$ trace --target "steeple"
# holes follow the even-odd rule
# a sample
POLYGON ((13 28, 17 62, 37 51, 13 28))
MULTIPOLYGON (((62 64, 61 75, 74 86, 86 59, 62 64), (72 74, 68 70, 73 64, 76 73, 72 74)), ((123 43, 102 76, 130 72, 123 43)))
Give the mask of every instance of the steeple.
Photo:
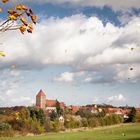
POLYGON ((41 89, 36 96, 36 106, 41 108, 44 109, 45 109, 46 105, 46 97, 45 92, 41 89))
POLYGON ((41 89, 36 96, 37 97, 46 96, 44 91, 41 89))

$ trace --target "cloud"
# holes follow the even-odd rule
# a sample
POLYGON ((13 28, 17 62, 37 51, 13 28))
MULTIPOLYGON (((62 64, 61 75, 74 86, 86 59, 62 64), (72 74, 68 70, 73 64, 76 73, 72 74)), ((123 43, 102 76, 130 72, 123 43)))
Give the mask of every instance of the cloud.
POLYGON ((56 77, 55 76, 54 81, 63 82, 74 82, 75 78, 80 76, 84 74, 84 72, 73 72, 75 73, 71 72, 65 72, 61 74, 59 74, 61 75, 56 77))
POLYGON ((5 107, 9 106, 24 105, 29 105, 33 104, 33 100, 34 99, 30 98, 30 93, 27 88, 29 87, 24 88, 25 84, 25 80, 23 76, 25 74, 21 71, 17 70, 12 70, 8 69, 10 70, 5 70, 1 71, 0 80, 0 106, 5 106, 5 107))
POLYGON ((11 103, 12 102, 15 104, 19 104, 19 103, 23 105, 27 103, 32 103, 33 105, 34 101, 31 97, 26 97, 20 96, 22 97, 16 98, 11 99, 11 103))
POLYGON ((108 96, 108 100, 109 104, 111 102, 117 102, 115 101, 120 102, 126 101, 126 98, 121 94, 117 95, 116 95, 109 97, 108 96))
POLYGON ((98 7, 102 7, 107 6, 111 7, 115 10, 121 10, 133 8, 138 8, 138 9, 140 8, 140 4, 139 0, 132 0, 134 1, 129 0, 121 1, 122 0, 117 1, 111 0, 85 0, 87 1, 83 0, 52 0, 54 1, 50 0, 41 0, 39 1, 37 0, 32 1, 39 4, 51 3, 56 4, 69 4, 78 6, 82 6, 84 7, 88 6, 93 7, 91 6, 98 7))
POLYGON ((92 77, 86 77, 84 80, 84 82, 91 82, 93 80, 92 77))
MULTIPOLYGON (((140 63, 140 40, 138 36, 140 35, 140 18, 136 17, 127 24, 122 27, 118 27, 108 22, 105 26, 101 20, 94 16, 92 17, 87 17, 81 14, 82 15, 74 15, 70 17, 66 17, 61 19, 52 17, 44 20, 37 24, 33 34, 29 34, 21 35, 20 32, 8 32, 1 35, 0 42, 3 42, 3 51, 8 55, 4 58, 1 58, 1 62, 0 69, 7 69, 12 65, 16 65, 16 70, 24 70, 39 69, 46 68, 50 64, 67 66, 71 67, 75 71, 82 71, 94 73, 92 79, 94 79, 89 82, 99 83, 103 82, 103 83, 122 80, 126 80, 127 78, 124 79, 121 73, 126 72, 132 64, 136 66, 133 76, 134 79, 140 77, 139 69, 140 63), (133 47, 134 49, 133 51, 129 50, 133 47)), ((63 74, 57 78, 57 81, 73 81, 74 77, 72 73, 68 72, 63 74)))

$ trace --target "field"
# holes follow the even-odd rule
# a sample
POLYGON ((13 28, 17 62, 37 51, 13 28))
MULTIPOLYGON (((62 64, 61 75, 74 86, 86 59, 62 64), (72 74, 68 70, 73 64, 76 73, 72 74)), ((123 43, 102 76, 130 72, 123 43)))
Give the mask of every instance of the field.
POLYGON ((33 136, 23 137, 5 138, 0 138, 0 140, 140 140, 140 124, 133 124, 129 125, 122 125, 118 127, 108 128, 103 128, 91 131, 78 132, 66 133, 62 133, 48 134, 44 136, 33 136))

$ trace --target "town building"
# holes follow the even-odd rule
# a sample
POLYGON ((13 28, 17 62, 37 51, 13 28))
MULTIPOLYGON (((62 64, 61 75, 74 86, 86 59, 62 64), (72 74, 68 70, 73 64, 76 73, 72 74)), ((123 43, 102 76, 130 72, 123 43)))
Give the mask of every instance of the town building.
MULTIPOLYGON (((44 110, 49 112, 54 111, 56 112, 56 106, 57 100, 51 100, 46 98, 46 95, 44 91, 42 90, 40 90, 36 96, 36 107, 39 108, 43 109, 44 110)), ((63 102, 59 102, 60 108, 64 109, 65 105, 65 103, 63 102)))

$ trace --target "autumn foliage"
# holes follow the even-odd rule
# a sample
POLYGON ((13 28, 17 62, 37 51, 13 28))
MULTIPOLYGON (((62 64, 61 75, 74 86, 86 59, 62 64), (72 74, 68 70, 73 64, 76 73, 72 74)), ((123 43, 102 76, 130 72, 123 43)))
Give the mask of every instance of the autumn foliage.
MULTIPOLYGON (((33 29, 33 24, 36 24, 36 15, 34 15, 33 10, 29 8, 22 4, 17 4, 14 8, 10 9, 7 10, 8 17, 7 18, 4 22, 0 23, 0 32, 4 32, 10 30, 18 30, 23 34, 24 34, 26 30, 28 33, 32 33, 33 29)), ((10 2, 10 0, 0 0, 4 3, 10 2)), ((3 11, 3 10, 0 6, 0 13, 4 12, 3 11)))
MULTIPOLYGON (((5 20, 5 21, 0 22, 0 32, 3 32, 11 30, 19 30, 23 35, 25 32, 32 33, 33 31, 33 24, 36 24, 36 15, 34 15, 33 10, 29 8, 22 4, 16 3, 18 4, 11 9, 7 9, 7 13, 8 15, 5 20)), ((10 4, 10 0, 1 0, 2 3, 6 4, 8 1, 10 4)), ((5 53, 4 53, 0 51, 0 56, 5 57, 5 53)), ((0 5, 0 15, 3 11, 3 9, 0 5)))

